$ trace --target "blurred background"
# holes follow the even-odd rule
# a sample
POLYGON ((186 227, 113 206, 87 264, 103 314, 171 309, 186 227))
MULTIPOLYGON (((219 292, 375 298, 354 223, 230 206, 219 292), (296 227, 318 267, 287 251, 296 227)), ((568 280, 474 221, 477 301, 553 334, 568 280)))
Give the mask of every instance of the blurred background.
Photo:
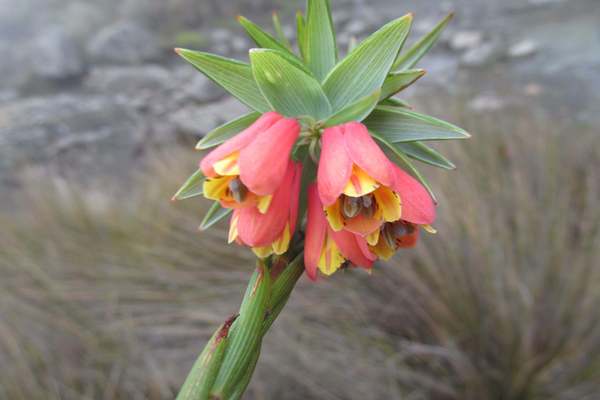
MULTIPOLYGON (((352 270, 312 285, 303 277, 286 309, 265 340, 264 350, 246 399, 569 400, 600 400, 600 66, 600 3, 596 0, 461 0, 351 1, 333 0, 334 18, 343 50, 354 36, 360 40, 386 21, 411 11, 416 13, 411 42, 426 32, 450 10, 457 15, 436 47, 420 64, 429 74, 400 96, 419 111, 449 120, 474 134, 470 141, 436 146, 459 166, 456 172, 444 172, 422 166, 440 200, 437 236, 426 236, 416 249, 399 253, 392 262, 378 265, 372 275, 352 270)), ((168 201, 202 156, 192 150, 196 139, 245 109, 173 53, 173 46, 204 50, 245 59, 250 43, 234 19, 239 13, 265 24, 278 9, 292 36, 291 20, 301 1, 233 0, 0 0, 0 399, 172 399, 209 335, 224 318, 236 311, 253 263, 250 252, 225 245, 225 226, 203 233, 196 231, 207 203, 199 199, 173 204, 168 201)))

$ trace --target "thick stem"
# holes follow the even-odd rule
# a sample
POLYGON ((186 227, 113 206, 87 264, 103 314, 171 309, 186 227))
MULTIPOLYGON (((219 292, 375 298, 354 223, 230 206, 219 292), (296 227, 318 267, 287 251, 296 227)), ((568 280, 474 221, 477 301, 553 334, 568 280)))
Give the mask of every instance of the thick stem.
POLYGON ((303 256, 301 252, 293 261, 287 262, 285 258, 279 256, 270 262, 259 261, 257 268, 248 285, 238 316, 229 329, 225 330, 221 327, 209 342, 187 378, 176 400, 225 400, 241 398, 250 381, 259 357, 263 338, 286 304, 294 287, 304 270, 302 260, 303 256), (217 357, 207 357, 207 354, 212 354, 217 336, 219 339, 219 353, 217 357))

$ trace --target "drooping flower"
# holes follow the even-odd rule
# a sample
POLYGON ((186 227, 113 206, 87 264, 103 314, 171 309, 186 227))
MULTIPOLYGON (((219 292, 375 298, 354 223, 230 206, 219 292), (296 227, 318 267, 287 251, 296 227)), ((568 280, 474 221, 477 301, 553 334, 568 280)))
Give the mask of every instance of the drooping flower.
POLYGON ((331 275, 341 267, 347 261, 364 268, 370 269, 376 257, 369 249, 365 238, 361 236, 345 230, 335 232, 328 223, 318 194, 316 185, 312 184, 308 189, 308 206, 304 257, 306 272, 313 281, 317 278, 317 269, 326 275, 331 275))
POLYGON ((383 223, 397 221, 402 217, 402 200, 393 189, 395 182, 395 175, 392 168, 393 164, 374 141, 363 124, 356 122, 346 124, 326 129, 322 136, 322 147, 318 170, 318 188, 320 197, 325 207, 327 218, 334 231, 347 230, 365 236, 379 229, 383 223))
POLYGON ((402 202, 402 215, 400 220, 385 223, 378 229, 367 236, 370 250, 382 259, 389 259, 397 249, 413 247, 418 240, 420 227, 431 233, 436 233, 431 226, 435 219, 435 206, 432 199, 424 187, 416 180, 396 165, 392 163, 392 170, 394 174, 393 191, 398 194, 402 202))
POLYGON ((272 200, 273 195, 284 179, 289 161, 292 148, 300 132, 300 124, 294 119, 288 119, 275 112, 268 112, 263 115, 247 129, 222 144, 203 158, 200 164, 201 169, 207 178, 204 184, 203 191, 206 198, 220 201, 221 205, 226 208, 242 208, 252 206, 256 206, 261 213, 266 213, 272 200))
POLYGON ((284 174, 282 182, 273 194, 268 210, 264 214, 256 207, 244 207, 235 209, 230 222, 229 243, 236 241, 240 244, 250 246, 259 257, 263 258, 273 254, 283 254, 288 250, 290 242, 295 230, 298 213, 298 205, 302 165, 289 160, 287 168, 283 168, 284 174))

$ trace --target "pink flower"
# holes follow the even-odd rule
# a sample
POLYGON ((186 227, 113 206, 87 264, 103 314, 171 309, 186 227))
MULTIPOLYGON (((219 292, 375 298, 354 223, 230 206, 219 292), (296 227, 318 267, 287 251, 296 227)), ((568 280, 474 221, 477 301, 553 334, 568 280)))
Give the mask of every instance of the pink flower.
POLYGON ((297 218, 301 174, 302 168, 301 164, 289 160, 287 168, 283 168, 284 174, 283 180, 272 196, 270 206, 264 214, 255 207, 247 207, 235 209, 231 219, 229 235, 229 243, 236 241, 240 244, 250 246, 259 257, 264 258, 272 254, 283 254, 288 250, 290 242, 295 230, 297 218))
POLYGON ((371 268, 376 256, 369 251, 367 243, 363 237, 344 230, 337 232, 332 229, 327 222, 323 208, 317 192, 317 187, 313 184, 308 189, 308 208, 304 255, 305 267, 308 275, 312 280, 316 280, 318 268, 324 275, 331 275, 341 267, 347 260, 356 265, 367 269, 371 268))
POLYGON ((370 243, 374 243, 383 224, 401 220, 412 221, 419 224, 430 223, 435 218, 435 208, 432 200, 420 183, 415 180, 391 162, 375 142, 364 125, 355 121, 346 124, 326 129, 323 134, 321 155, 318 170, 318 191, 326 212, 327 218, 332 229, 337 232, 345 230, 364 236, 370 243))
POLYGON ((200 167, 207 178, 204 184, 204 194, 207 198, 220 201, 223 207, 230 208, 241 208, 256 205, 262 214, 268 211, 274 193, 280 186, 285 176, 292 148, 300 133, 300 125, 295 119, 288 119, 274 112, 270 112, 263 115, 247 129, 222 144, 208 154, 200 163, 200 167))

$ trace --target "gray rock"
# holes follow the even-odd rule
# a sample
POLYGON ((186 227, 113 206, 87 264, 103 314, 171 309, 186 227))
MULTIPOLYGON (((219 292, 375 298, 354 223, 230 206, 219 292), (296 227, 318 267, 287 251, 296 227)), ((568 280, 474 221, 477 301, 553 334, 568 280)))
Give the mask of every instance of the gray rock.
POLYGON ((57 27, 53 27, 39 34, 33 41, 31 55, 32 59, 30 64, 35 75, 41 78, 51 80, 62 80, 80 77, 84 73, 85 69, 84 58, 83 53, 76 42, 61 28, 57 27))
POLYGON ((147 61, 152 61, 158 59, 161 53, 157 38, 140 26, 134 23, 123 22, 119 22, 103 29, 91 40, 88 46, 88 52, 94 61, 105 63, 128 64, 136 64, 147 61))
POLYGON ((478 112, 488 112, 497 111, 501 110, 506 107, 507 103, 506 101, 495 94, 491 93, 480 95, 468 102, 467 106, 471 111, 478 112))
POLYGON ((96 92, 111 94, 122 94, 135 97, 146 94, 156 94, 166 91, 170 88, 172 79, 171 73, 163 67, 156 65, 145 65, 141 66, 120 66, 98 67, 92 70, 85 82, 86 87, 96 92))
POLYGON ((523 58, 531 56, 537 53, 539 48, 538 43, 532 40, 527 39, 516 43, 509 48, 507 53, 510 58, 523 58))
POLYGON ((178 104, 184 104, 189 102, 204 103, 212 102, 221 98, 225 95, 225 91, 211 81, 200 72, 189 66, 184 65, 176 69, 173 73, 174 77, 173 84, 174 98, 178 104))
POLYGON ((502 47, 499 43, 491 42, 487 42, 470 50, 463 54, 460 61, 462 66, 469 67, 481 67, 489 65, 499 60, 503 54, 502 47))
POLYGON ((450 48, 455 51, 463 51, 472 49, 480 46, 483 40, 483 34, 479 31, 469 30, 455 32, 450 39, 449 44, 450 48))
POLYGON ((221 102, 212 104, 202 107, 191 105, 185 106, 171 115, 171 120, 179 132, 195 138, 200 138, 218 126, 248 111, 247 108, 235 99, 231 98, 221 102))
POLYGON ((48 168, 56 168, 60 171, 71 171, 82 176, 95 173, 120 174, 128 167, 139 144, 141 138, 136 133, 136 117, 127 104, 110 97, 89 97, 65 95, 31 98, 0 106, 0 180, 14 177, 22 167, 41 165, 48 168))

